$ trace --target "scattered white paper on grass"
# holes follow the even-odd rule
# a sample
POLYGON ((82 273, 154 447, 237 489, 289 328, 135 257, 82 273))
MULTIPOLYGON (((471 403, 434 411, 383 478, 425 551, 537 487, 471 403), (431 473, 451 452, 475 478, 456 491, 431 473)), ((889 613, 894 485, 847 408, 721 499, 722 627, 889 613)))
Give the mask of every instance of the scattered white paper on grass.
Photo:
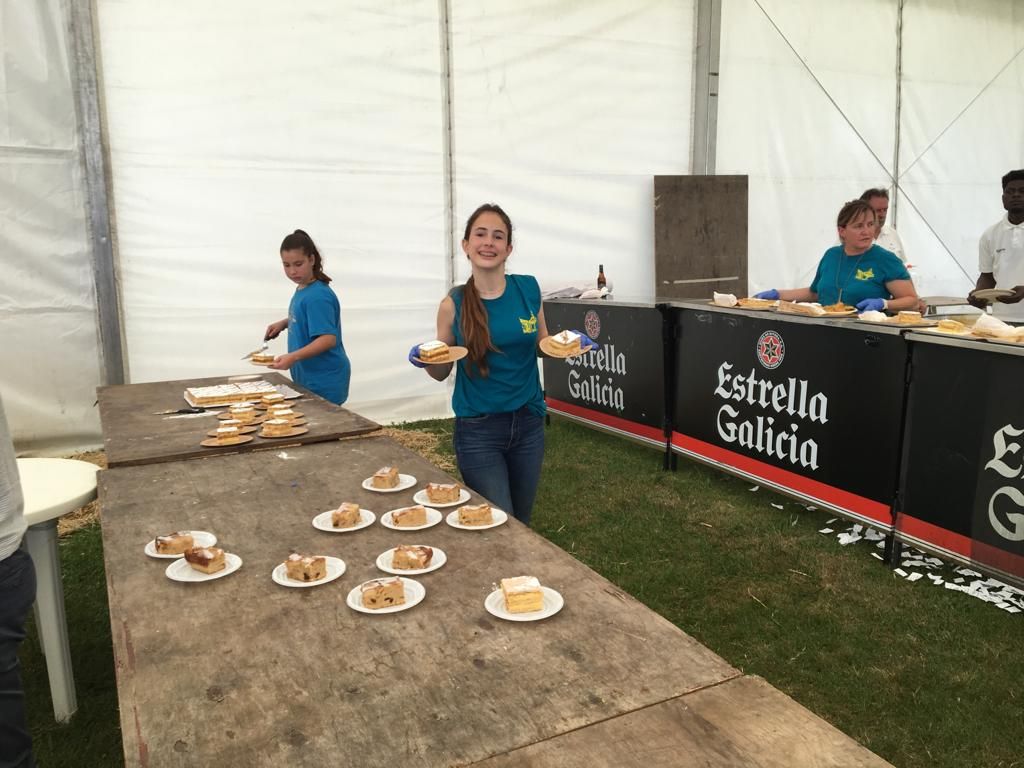
POLYGON ((771 506, 780 510, 784 509, 784 506, 780 504, 772 503, 771 502, 771 506))
POLYGON ((829 525, 837 521, 839 519, 834 517, 826 521, 826 525, 829 525))
POLYGON ((759 486, 756 485, 752 487, 747 490, 751 492, 756 492, 759 490, 759 486))
POLYGON ((916 572, 911 572, 907 578, 908 581, 913 582, 918 580, 922 578, 923 574, 916 572))
POLYGON ((855 533, 839 533, 838 540, 841 546, 846 546, 862 539, 863 537, 855 533))
POLYGON ((901 568, 897 568, 893 571, 897 574, 903 577, 905 577, 909 574, 901 568))
POLYGON ((880 555, 878 553, 872 552, 871 555, 875 558, 879 560, 883 560, 884 558, 880 555))
POLYGON ((825 527, 827 528, 820 529, 818 532, 822 534, 829 534, 834 532, 834 529, 825 527))

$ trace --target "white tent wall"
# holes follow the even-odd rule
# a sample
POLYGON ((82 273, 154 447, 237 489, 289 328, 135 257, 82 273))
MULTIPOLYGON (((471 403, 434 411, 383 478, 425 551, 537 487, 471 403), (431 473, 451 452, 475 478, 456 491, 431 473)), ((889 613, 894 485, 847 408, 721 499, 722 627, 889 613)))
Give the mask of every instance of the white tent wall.
MULTIPOLYGON (((455 204, 459 238, 466 218, 482 202, 499 202, 511 216, 516 230, 509 270, 536 275, 545 289, 595 279, 600 263, 615 285, 616 297, 650 301, 654 295, 653 175, 688 173, 692 98, 694 3, 659 0, 625 3, 610 0, 582 3, 571 0, 451 0, 451 15, 455 204)), ((460 255, 456 263, 459 282, 468 277, 468 262, 460 255)))
MULTIPOLYGON (((280 271, 277 249, 284 234, 301 227, 316 238, 341 300, 344 337, 355 368, 349 406, 382 422, 447 415, 449 391, 404 363, 407 345, 432 335, 437 302, 447 288, 450 262, 457 282, 468 274, 464 257, 447 237, 481 201, 501 202, 518 226, 511 270, 536 274, 546 288, 590 278, 602 262, 621 298, 653 298, 653 175, 688 173, 691 141, 695 0, 576 1, 570 0, 307 0, 303 3, 95 0, 99 59, 131 382, 245 373, 238 356, 256 346, 267 323, 283 317, 292 289, 280 271)), ((893 211, 922 293, 963 293, 975 279, 977 237, 1000 215, 998 176, 1024 164, 1024 8, 1013 0, 871 0, 859 4, 802 0, 722 0, 716 172, 749 175, 750 288, 807 285, 821 252, 835 241, 834 216, 842 202, 900 175, 893 211)), ((0 0, 0 236, 6 276, 0 291, 0 338, 7 361, 0 382, 20 448, 85 445, 100 440, 93 391, 101 376, 81 163, 60 1, 0 0)))
POLYGON ((0 388, 16 445, 21 453, 59 453, 99 444, 99 424, 93 395, 100 378, 96 304, 87 228, 83 176, 62 3, 56 0, 30 2, 0 0, 0 259, 4 275, 0 287, 0 388))
POLYGON ((749 282, 751 291, 809 285, 822 252, 836 241, 835 217, 843 202, 857 197, 865 188, 885 185, 893 158, 895 134, 896 3, 891 0, 868 0, 856 4, 794 0, 723 0, 718 125, 717 172, 749 175, 749 282), (855 27, 857 40, 844 44, 855 27))
MULTIPOLYGON (((386 420, 446 414, 447 392, 407 365, 405 352, 413 341, 432 336, 437 302, 444 292, 446 259, 439 18, 437 0, 279 3, 225 2, 121 2, 98 0, 97 8, 125 310, 124 320, 132 382, 245 373, 238 357, 259 344, 267 324, 285 316, 292 288, 281 272, 278 245, 296 227, 308 231, 317 243, 342 304, 343 337, 355 371, 348 405, 369 417, 386 420)), ((284 336, 271 350, 284 351, 284 336)))
POLYGON ((982 232, 1003 215, 1000 178, 1009 170, 1024 166, 1024 4, 1010 0, 909 0, 904 7, 903 71, 898 228, 914 264, 922 292, 940 295, 962 295, 973 287, 978 275, 978 240, 982 232))
POLYGON ((1024 115, 1024 7, 1013 0, 904 0, 901 36, 897 36, 900 3, 895 0, 868 0, 855 6, 843 3, 809 3, 802 0, 723 0, 717 172, 750 174, 749 252, 751 290, 808 285, 822 251, 836 242, 835 216, 841 205, 868 187, 889 186, 897 174, 900 187, 893 195, 895 223, 905 244, 918 292, 924 295, 964 295, 977 278, 977 241, 983 230, 1001 216, 999 179, 1007 170, 1024 166, 1024 133, 1019 129, 1024 115), (897 173, 897 46, 901 47, 898 174, 897 173))

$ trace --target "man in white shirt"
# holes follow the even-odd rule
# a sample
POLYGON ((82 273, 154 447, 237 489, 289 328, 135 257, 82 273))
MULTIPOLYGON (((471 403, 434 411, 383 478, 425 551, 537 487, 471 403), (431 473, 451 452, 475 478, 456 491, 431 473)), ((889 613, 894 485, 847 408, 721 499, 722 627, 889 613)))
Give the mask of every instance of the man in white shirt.
POLYGON ((22 768, 35 768, 31 740, 27 725, 25 702, 17 655, 18 647, 25 636, 25 623, 34 601, 36 589, 35 571, 30 556, 21 544, 26 527, 23 515, 23 499, 12 442, 2 404, 0 399, 0 765, 22 768))
POLYGON ((876 238, 877 245, 895 254, 902 262, 907 263, 903 244, 894 228, 885 224, 889 205, 889 195, 888 190, 881 188, 872 188, 864 191, 860 197, 861 200, 867 202, 875 212, 878 231, 876 238))
POLYGON ((1004 321, 1024 322, 1024 258, 1024 170, 1013 170, 1002 177, 1002 202, 1007 214, 984 232, 979 241, 979 276, 975 289, 966 297, 972 305, 983 308, 988 303, 976 297, 975 290, 996 288, 1012 291, 1011 295, 996 300, 992 305, 993 315, 1004 321))

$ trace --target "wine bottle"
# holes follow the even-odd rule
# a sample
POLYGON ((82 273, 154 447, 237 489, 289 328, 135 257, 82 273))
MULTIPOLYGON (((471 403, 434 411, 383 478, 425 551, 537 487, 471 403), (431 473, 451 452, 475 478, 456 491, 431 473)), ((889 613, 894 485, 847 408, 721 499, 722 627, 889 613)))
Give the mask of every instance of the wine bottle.
POLYGON ((599 289, 606 288, 607 282, 604 272, 603 265, 599 265, 599 272, 597 278, 597 288, 599 289))

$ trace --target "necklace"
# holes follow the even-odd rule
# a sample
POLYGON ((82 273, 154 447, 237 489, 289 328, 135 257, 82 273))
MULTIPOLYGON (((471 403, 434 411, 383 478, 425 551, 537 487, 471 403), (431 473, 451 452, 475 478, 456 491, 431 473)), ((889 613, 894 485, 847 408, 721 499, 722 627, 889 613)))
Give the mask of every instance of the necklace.
POLYGON ((837 266, 836 280, 837 304, 842 304, 842 299, 843 293, 849 282, 853 278, 856 273, 863 256, 867 251, 862 252, 858 257, 851 271, 847 276, 846 280, 842 282, 842 286, 840 286, 840 278, 842 270, 843 260, 847 256, 844 251, 837 266))

